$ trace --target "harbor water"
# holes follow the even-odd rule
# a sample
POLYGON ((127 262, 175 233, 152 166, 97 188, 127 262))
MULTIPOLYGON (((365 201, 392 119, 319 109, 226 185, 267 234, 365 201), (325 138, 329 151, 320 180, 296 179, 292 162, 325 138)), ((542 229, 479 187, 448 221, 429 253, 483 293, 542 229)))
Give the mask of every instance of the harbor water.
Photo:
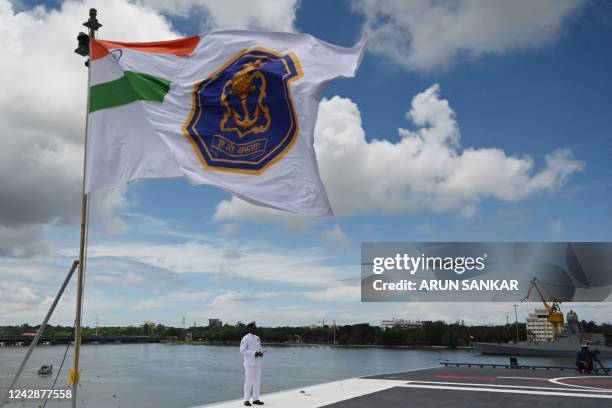
MULTIPOLYGON (((78 397, 81 407, 117 407, 144 408, 191 407, 196 405, 238 398, 242 395, 243 376, 242 359, 237 346, 219 346, 176 344, 111 344, 105 345, 83 345, 81 357, 82 379, 78 397)), ((474 350, 438 350, 316 346, 288 346, 284 347, 266 347, 262 375, 262 393, 265 401, 265 393, 295 388, 359 376, 404 371, 417 368, 437 366, 442 362, 507 363, 509 358, 501 356, 481 356, 474 350)), ((36 348, 16 389, 50 389, 65 352, 65 346, 42 345, 36 348), (49 376, 39 376, 36 369, 44 364, 54 364, 54 373, 49 376)), ((0 352, 0 393, 4 394, 26 351, 26 347, 1 347, 0 352)), ((573 365, 573 359, 553 358, 518 357, 520 364, 567 366, 573 365)), ((55 389, 67 389, 67 373, 71 363, 72 349, 71 347, 55 389)), ((6 407, 38 407, 42 405, 41 400, 12 400, 6 407)), ((50 400, 46 407, 68 407, 66 401, 50 400)), ((605 361, 609 367, 612 361, 605 361)))

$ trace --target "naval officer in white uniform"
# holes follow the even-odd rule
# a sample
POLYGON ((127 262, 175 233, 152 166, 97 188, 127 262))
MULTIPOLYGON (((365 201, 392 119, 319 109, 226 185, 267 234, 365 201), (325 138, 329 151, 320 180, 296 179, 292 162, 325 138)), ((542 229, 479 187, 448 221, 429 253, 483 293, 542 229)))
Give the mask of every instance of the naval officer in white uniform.
POLYGON ((243 363, 245 371, 244 396, 244 406, 251 406, 250 398, 252 397, 254 405, 263 405, 264 403, 259 400, 260 395, 261 375, 261 367, 263 355, 263 351, 259 338, 256 334, 256 326, 255 322, 251 322, 247 326, 249 333, 242 338, 240 346, 240 351, 243 356, 243 363))

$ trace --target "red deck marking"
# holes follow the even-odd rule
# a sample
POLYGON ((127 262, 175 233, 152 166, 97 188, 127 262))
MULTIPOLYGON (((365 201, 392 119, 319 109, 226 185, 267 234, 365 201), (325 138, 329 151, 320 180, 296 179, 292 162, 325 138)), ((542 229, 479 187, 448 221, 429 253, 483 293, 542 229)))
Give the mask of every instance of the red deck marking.
POLYGON ((522 377, 518 376, 514 377, 508 377, 500 376, 499 379, 504 379, 523 380, 536 381, 545 382, 549 382, 549 378, 544 377, 540 378, 532 377, 522 377))
POLYGON ((497 377, 472 376, 463 376, 443 375, 439 375, 434 377, 435 379, 454 380, 459 380, 488 381, 496 381, 497 377))

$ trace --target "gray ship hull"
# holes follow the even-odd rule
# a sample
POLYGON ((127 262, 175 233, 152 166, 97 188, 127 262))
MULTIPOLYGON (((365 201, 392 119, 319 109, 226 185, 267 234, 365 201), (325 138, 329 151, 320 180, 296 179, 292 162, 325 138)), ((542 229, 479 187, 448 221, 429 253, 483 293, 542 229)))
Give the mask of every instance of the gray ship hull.
MULTIPOLYGON (((566 336, 550 342, 530 342, 508 343, 484 343, 476 342, 472 343, 481 354, 506 355, 529 356, 554 357, 570 357, 575 358, 581 347, 582 339, 578 336, 566 336)), ((594 335, 593 341, 589 342, 589 346, 591 350, 598 349, 600 353, 598 358, 612 358, 612 347, 606 346, 603 337, 594 335)))

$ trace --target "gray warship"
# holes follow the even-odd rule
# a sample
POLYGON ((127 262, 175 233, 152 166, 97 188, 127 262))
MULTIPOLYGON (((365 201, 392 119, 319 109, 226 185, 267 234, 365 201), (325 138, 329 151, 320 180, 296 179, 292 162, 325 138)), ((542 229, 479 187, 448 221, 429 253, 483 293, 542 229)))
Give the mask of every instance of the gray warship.
POLYGON ((532 356, 553 357, 575 357, 583 344, 587 344, 591 350, 599 350, 599 358, 612 358, 612 348, 606 344, 606 340, 604 334, 591 334, 581 333, 577 314, 571 310, 567 315, 567 322, 563 330, 559 333, 551 341, 530 341, 511 343, 496 343, 474 342, 473 344, 479 352, 483 354, 502 355, 532 356))

